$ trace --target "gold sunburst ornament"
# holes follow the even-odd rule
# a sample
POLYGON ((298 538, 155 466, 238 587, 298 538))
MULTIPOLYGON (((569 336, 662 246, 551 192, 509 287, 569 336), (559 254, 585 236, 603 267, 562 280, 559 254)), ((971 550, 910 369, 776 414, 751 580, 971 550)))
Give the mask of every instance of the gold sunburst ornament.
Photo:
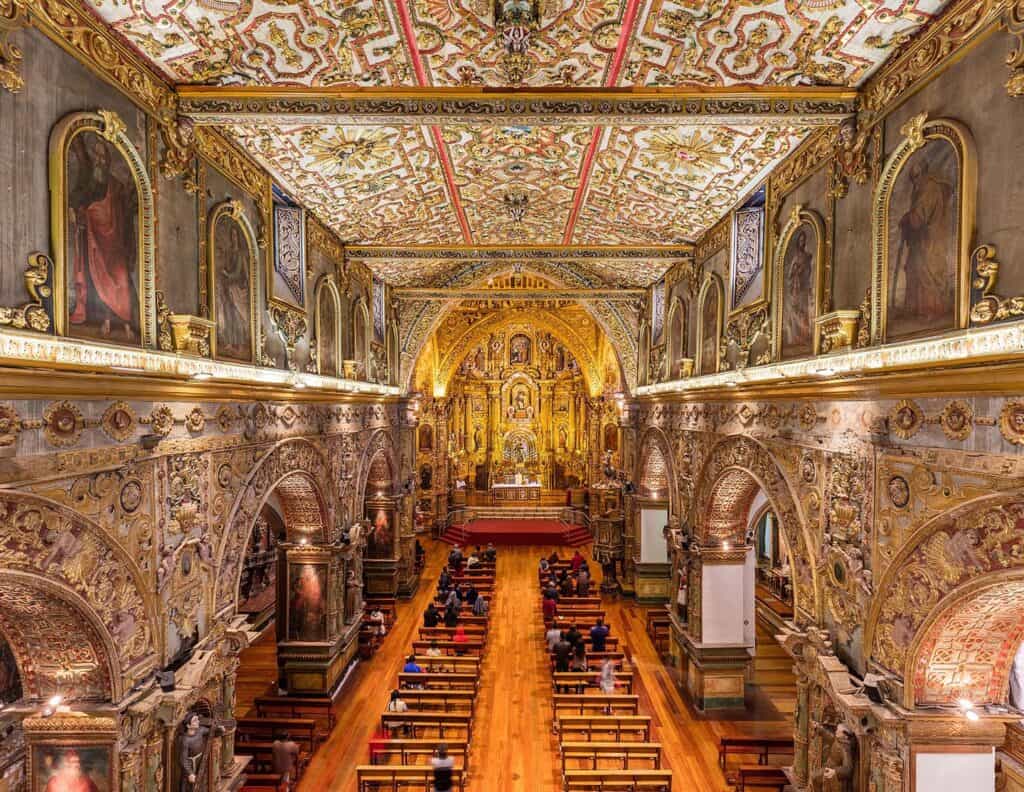
POLYGON ((725 154, 715 150, 715 140, 711 137, 705 138, 700 130, 694 130, 688 137, 682 132, 659 131, 653 134, 648 141, 648 148, 642 157, 648 167, 660 166, 681 174, 687 178, 698 176, 720 165, 725 154))
POLYGON ((321 169, 324 175, 332 176, 358 170, 367 171, 388 166, 391 160, 389 142, 386 136, 378 131, 355 131, 342 128, 327 133, 323 130, 310 130, 302 135, 302 143, 307 146, 314 164, 321 169))

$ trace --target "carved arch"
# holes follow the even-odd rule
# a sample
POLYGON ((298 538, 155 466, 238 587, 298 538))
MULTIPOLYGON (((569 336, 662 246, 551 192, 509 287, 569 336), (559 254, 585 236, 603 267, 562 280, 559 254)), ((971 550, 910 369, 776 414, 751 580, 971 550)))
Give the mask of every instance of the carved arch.
POLYGON ((652 454, 659 454, 663 461, 664 473, 667 484, 670 515, 677 515, 679 507, 679 497, 670 442, 666 433, 660 427, 648 427, 643 434, 639 446, 641 452, 638 459, 634 480, 641 493, 649 476, 649 467, 652 461, 652 454))
POLYGON ((136 561, 100 527, 76 512, 40 496, 9 490, 0 492, 0 565, 6 580, 17 580, 53 594, 85 617, 84 622, 91 625, 111 665, 111 697, 117 697, 142 679, 160 662, 155 599, 148 591, 136 561))
MULTIPOLYGON (((794 569, 794 598, 796 615, 806 621, 819 623, 821 612, 821 590, 816 560, 817 552, 793 489, 768 449, 754 439, 744 436, 734 436, 723 439, 715 445, 699 475, 689 517, 695 540, 701 544, 722 541, 709 517, 716 508, 716 498, 729 497, 719 505, 726 507, 720 519, 722 524, 741 524, 745 533, 748 514, 737 517, 738 510, 749 508, 758 489, 763 490, 779 522, 780 529, 789 547, 794 569)), ((745 534, 739 537, 739 541, 745 540, 745 534)))
POLYGON ((391 435, 385 430, 381 429, 374 432, 366 446, 360 460, 356 489, 358 510, 362 509, 362 502, 365 498, 365 491, 370 472, 374 459, 380 454, 386 455, 392 477, 392 493, 396 494, 401 491, 399 478, 400 474, 395 455, 394 443, 391 435))
POLYGON ((261 509, 269 496, 283 484, 286 490, 283 501, 291 496, 295 518, 311 525, 311 532, 321 531, 321 541, 332 541, 334 537, 333 500, 325 495, 331 491, 328 459, 318 446, 304 438, 282 440, 269 449, 250 470, 229 511, 225 531, 216 555, 218 572, 215 599, 215 614, 222 615, 235 609, 246 544, 261 509), (316 513, 319 517, 319 526, 310 522, 316 513))

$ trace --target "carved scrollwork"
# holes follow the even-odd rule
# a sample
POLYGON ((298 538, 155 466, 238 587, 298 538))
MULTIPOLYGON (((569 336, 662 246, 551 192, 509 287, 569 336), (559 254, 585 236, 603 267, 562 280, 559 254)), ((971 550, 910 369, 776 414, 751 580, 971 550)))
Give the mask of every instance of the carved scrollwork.
MULTIPOLYGON (((173 179, 179 176, 188 174, 193 164, 196 153, 196 143, 194 126, 190 120, 180 117, 173 122, 161 125, 160 132, 164 150, 160 163, 160 173, 167 179, 173 179)), ((191 193, 195 192, 198 186, 194 179, 186 179, 186 190, 191 193)))
POLYGON ((167 304, 162 291, 155 292, 156 306, 157 347, 162 351, 169 352, 174 351, 174 341, 170 318, 173 313, 167 304))
POLYGON ((24 275, 25 287, 32 301, 18 308, 0 307, 0 325, 13 327, 19 329, 29 329, 41 332, 47 332, 53 327, 50 315, 52 291, 52 262, 44 253, 33 253, 28 257, 29 263, 24 275))
POLYGON ((753 346, 760 340, 768 342, 760 355, 753 361, 754 365, 761 365, 769 362, 771 358, 771 332, 768 306, 761 307, 729 319, 721 343, 720 370, 728 370, 734 366, 740 371, 750 364, 750 356, 753 346), (735 349, 737 354, 735 361, 731 362, 727 356, 728 349, 735 349))
POLYGON ((973 275, 972 280, 972 287, 981 292, 980 297, 971 305, 970 316, 971 321, 978 324, 983 324, 1024 315, 1024 296, 1016 296, 1009 298, 1004 298, 994 293, 1001 262, 996 259, 997 254, 995 245, 982 244, 974 250, 971 257, 973 275))
POLYGON ((870 162, 867 152, 867 144, 872 139, 873 127, 859 127, 856 119, 852 118, 843 122, 839 129, 836 153, 833 162, 832 185, 832 195, 837 198, 843 198, 848 194, 850 181, 862 186, 867 183, 870 173, 870 162))
POLYGON ((1006 84, 1007 93, 1012 97, 1019 97, 1024 96, 1024 0, 1016 0, 1006 12, 1005 23, 1007 31, 1016 38, 1016 46, 1008 55, 1006 61, 1011 70, 1011 75, 1006 84))
POLYGON ((297 371, 298 366, 294 358, 295 348, 307 331, 308 327, 306 319, 301 313, 278 306, 273 304, 270 308, 271 319, 285 346, 287 368, 292 371, 297 371))
POLYGON ((9 41, 9 34, 19 28, 24 27, 27 23, 25 12, 25 0, 0 0, 0 85, 13 93, 19 92, 24 86, 24 81, 20 73, 22 54, 20 49, 9 41))

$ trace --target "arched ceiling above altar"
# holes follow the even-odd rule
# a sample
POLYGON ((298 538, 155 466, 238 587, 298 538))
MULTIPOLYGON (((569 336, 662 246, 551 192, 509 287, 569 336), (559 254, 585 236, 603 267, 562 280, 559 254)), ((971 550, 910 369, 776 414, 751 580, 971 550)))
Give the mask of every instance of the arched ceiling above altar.
MULTIPOLYGON (((818 125, 834 123, 856 110, 856 88, 946 4, 943 0, 839 0, 827 3, 788 2, 689 4, 668 0, 360 0, 346 3, 305 0, 284 4, 253 0, 180 0, 169 13, 141 0, 96 0, 89 6, 178 90, 183 115, 223 129, 348 243, 375 248, 364 260, 390 283, 428 285, 453 279, 479 246, 661 247, 695 241, 818 125), (410 255, 406 247, 426 245, 437 250, 410 255)), ((629 257, 567 256, 563 266, 605 284, 650 285, 670 266, 669 254, 641 250, 629 257)))

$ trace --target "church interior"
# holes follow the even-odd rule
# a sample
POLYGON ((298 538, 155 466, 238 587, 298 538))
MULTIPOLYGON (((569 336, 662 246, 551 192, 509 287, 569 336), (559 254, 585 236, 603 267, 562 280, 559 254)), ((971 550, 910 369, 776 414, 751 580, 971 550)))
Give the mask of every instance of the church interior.
POLYGON ((1024 0, 0 0, 0 260, 0 792, 730 792, 1024 792, 1024 0))

